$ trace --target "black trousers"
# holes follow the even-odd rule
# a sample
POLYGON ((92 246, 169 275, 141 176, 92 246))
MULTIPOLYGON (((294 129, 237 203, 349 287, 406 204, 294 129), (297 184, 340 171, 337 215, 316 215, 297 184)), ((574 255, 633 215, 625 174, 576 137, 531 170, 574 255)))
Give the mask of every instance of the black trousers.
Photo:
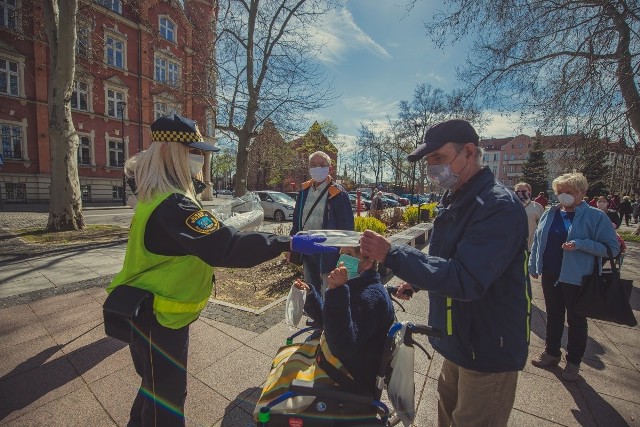
POLYGON ((136 372, 141 376, 142 382, 131 409, 128 427, 149 426, 185 426, 184 407, 187 391, 187 362, 189 335, 189 325, 179 329, 166 328, 158 323, 152 311, 148 309, 143 313, 139 314, 134 321, 134 328, 130 345, 130 350, 136 372))
POLYGON ((546 337, 545 343, 547 355, 560 356, 561 341, 564 329, 565 311, 568 325, 567 361, 578 366, 585 352, 588 335, 587 321, 585 317, 576 315, 573 310, 581 286, 558 282, 556 286, 558 275, 548 275, 543 273, 541 278, 547 314, 546 337))

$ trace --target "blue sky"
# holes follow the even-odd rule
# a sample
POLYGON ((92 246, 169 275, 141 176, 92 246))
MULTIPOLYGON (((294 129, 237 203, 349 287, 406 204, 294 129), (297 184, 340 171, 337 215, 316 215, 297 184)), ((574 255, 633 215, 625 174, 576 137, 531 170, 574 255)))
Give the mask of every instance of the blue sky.
MULTIPOLYGON (((463 63, 468 49, 467 43, 449 46, 445 49, 437 49, 426 35, 423 23, 431 18, 434 11, 442 2, 429 0, 417 0, 413 10, 407 14, 405 3, 409 0, 344 0, 344 6, 326 16, 316 37, 325 44, 320 59, 329 79, 333 78, 335 92, 341 95, 331 107, 319 111, 312 118, 319 120, 332 120, 337 126, 342 138, 347 142, 356 136, 361 123, 386 122, 386 116, 397 117, 397 105, 400 100, 410 100, 417 85, 425 82, 449 92, 460 84, 455 79, 455 67, 463 63)), ((490 114, 495 120, 481 133, 482 137, 503 137, 516 135, 515 126, 506 118, 490 114)), ((525 133, 533 131, 524 128, 525 133)))

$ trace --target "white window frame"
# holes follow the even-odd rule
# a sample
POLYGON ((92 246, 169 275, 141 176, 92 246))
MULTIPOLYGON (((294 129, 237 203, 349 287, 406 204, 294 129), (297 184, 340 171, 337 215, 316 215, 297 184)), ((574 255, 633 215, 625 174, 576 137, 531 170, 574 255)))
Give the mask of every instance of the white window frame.
POLYGON ((83 167, 95 167, 96 163, 95 162, 95 146, 94 142, 95 138, 95 132, 87 133, 80 133, 79 131, 78 135, 79 139, 78 152, 78 166, 83 167), (89 163, 80 163, 79 156, 82 145, 82 138, 88 139, 89 143, 89 163))
POLYGON ((16 121, 0 120, 0 151, 3 155, 4 161, 21 161, 28 162, 29 160, 28 152, 27 148, 27 122, 26 118, 20 122, 16 121), (12 128, 19 127, 20 129, 21 139, 20 143, 21 157, 17 158, 13 157, 8 157, 4 155, 4 143, 2 139, 3 132, 3 126, 9 126, 12 128))
POLYGON ((77 111, 92 112, 92 86, 91 82, 84 80, 75 80, 73 84, 72 101, 75 99, 77 107, 73 107, 71 102, 71 105, 72 110, 77 111), (79 108, 81 104, 81 97, 80 99, 82 93, 84 93, 86 97, 86 109, 79 108), (82 84, 86 85, 86 89, 84 90, 78 88, 78 85, 82 85, 82 84))
POLYGON ((181 72, 182 67, 179 59, 166 55, 156 53, 154 56, 154 80, 158 83, 165 84, 174 87, 180 86, 181 72))
POLYGON ((111 11, 116 13, 122 15, 122 0, 95 0, 98 4, 106 8, 111 11))
POLYGON ((91 58, 91 45, 92 47, 91 38, 92 31, 88 25, 77 25, 77 35, 76 44, 75 48, 76 56, 83 58, 91 58), (80 51, 81 41, 84 40, 84 44, 83 45, 87 52, 84 54, 80 51))
POLYGON ((213 110, 210 108, 206 108, 205 111, 205 136, 213 138, 215 135, 215 126, 213 110))
POLYGON ((13 0, 13 5, 8 4, 10 0, 0 0, 0 27, 9 29, 14 31, 18 30, 18 18, 20 7, 19 0, 13 0), (9 18, 13 15, 13 26, 9 26, 9 18))
POLYGON ((128 137, 123 138, 121 137, 114 137, 107 134, 105 139, 106 141, 105 147, 106 149, 106 158, 107 168, 112 169, 116 168, 119 169, 123 168, 125 160, 128 158, 128 137), (115 165, 111 164, 111 144, 112 142, 116 144, 123 144, 122 157, 122 165, 115 165))
POLYGON ((0 91, 0 95, 23 98, 25 97, 24 84, 24 58, 17 57, 10 55, 0 54, 0 61, 4 61, 4 68, 0 69, 0 74, 4 74, 7 84, 7 91, 0 91), (11 86, 10 81, 10 77, 15 77, 16 85, 16 93, 10 93, 11 86), (16 64, 16 71, 11 70, 10 63, 16 64))
POLYGON ((156 120, 160 117, 170 114, 181 114, 182 109, 182 105, 176 102, 174 98, 170 96, 155 96, 153 106, 154 104, 154 120, 156 120))
MULTIPOLYGON (((127 103, 127 91, 117 87, 105 85, 105 110, 104 112, 105 116, 121 120, 123 116, 119 115, 119 111, 118 104, 122 102, 127 103), (122 99, 118 98, 118 94, 122 95, 122 99)), ((124 119, 128 121, 128 109, 126 105, 122 110, 122 114, 124 114, 124 119)))
POLYGON ((177 26, 175 22, 166 15, 161 15, 157 18, 159 18, 159 33, 162 38, 168 41, 173 43, 177 43, 177 26), (172 39, 168 37, 168 31, 171 31, 172 35, 172 39), (170 30, 167 24, 169 24, 173 27, 170 30))
POLYGON ((127 40, 121 36, 115 34, 110 32, 105 32, 104 39, 104 63, 108 66, 123 70, 127 70, 127 40), (122 56, 122 65, 121 67, 116 64, 116 56, 118 51, 122 56), (113 52, 113 63, 110 63, 110 57, 109 53, 111 49, 113 52), (115 43, 121 43, 122 45, 121 50, 116 49, 115 43))

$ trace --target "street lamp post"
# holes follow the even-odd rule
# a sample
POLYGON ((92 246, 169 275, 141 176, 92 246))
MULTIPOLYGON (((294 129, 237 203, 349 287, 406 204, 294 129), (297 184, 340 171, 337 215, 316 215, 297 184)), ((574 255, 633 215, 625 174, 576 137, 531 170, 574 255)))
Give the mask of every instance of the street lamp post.
MULTIPOLYGON (((420 139, 419 130, 422 126, 422 124, 418 123, 414 123, 414 127, 416 134, 416 149, 420 143, 420 139)), ((413 175, 412 196, 412 200, 414 196, 414 194, 413 196, 415 186, 416 170, 417 160, 413 165, 413 175)), ((420 197, 418 194, 418 201, 417 222, 420 223, 421 221, 421 210, 420 197)))
POLYGON ((122 175, 122 205, 126 207, 126 199, 127 201, 126 192, 126 176, 124 168, 124 160, 125 146, 124 123, 124 116, 125 116, 124 112, 126 107, 126 102, 120 101, 117 106, 120 115, 121 121, 121 135, 123 154, 123 159, 122 168, 123 166, 122 175))

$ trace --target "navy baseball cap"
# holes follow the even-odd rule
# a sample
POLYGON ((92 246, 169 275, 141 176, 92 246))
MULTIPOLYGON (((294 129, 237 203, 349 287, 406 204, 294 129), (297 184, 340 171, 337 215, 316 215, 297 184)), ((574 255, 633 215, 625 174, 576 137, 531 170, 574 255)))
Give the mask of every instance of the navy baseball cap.
POLYGON ((169 142, 176 142, 181 143, 195 149, 206 151, 216 152, 220 150, 212 144, 205 142, 203 137, 198 128, 196 122, 190 119, 175 114, 160 117, 151 124, 152 137, 152 141, 169 142))
POLYGON ((477 146, 479 142, 479 137, 472 125, 465 120, 459 119, 452 119, 434 125, 428 129, 424 136, 424 140, 422 144, 407 157, 410 162, 414 162, 420 159, 426 155, 437 150, 447 143, 451 142, 456 143, 472 143, 477 146))

